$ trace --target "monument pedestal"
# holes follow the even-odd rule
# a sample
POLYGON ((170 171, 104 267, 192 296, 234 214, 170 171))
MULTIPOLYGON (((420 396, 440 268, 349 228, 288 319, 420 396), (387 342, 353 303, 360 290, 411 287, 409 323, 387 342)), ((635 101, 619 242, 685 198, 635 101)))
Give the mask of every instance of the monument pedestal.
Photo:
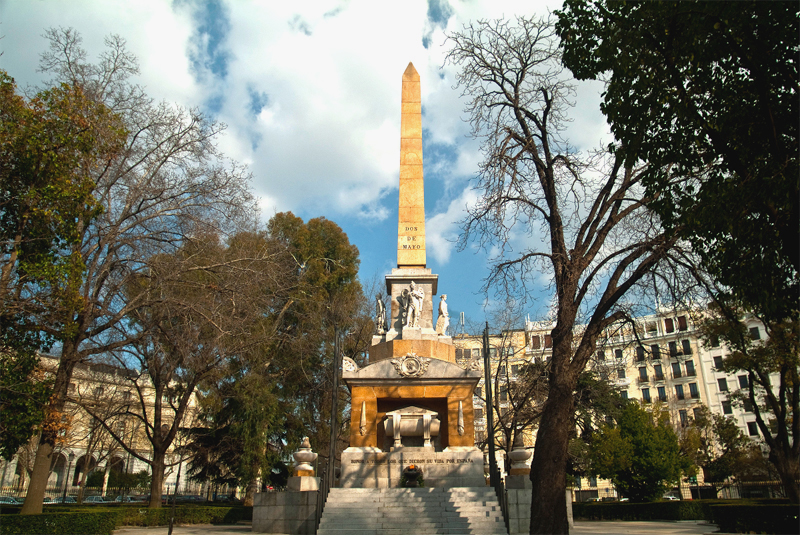
POLYGON ((473 446, 470 451, 445 451, 439 452, 431 451, 427 448, 398 448, 390 452, 365 451, 360 448, 348 448, 342 453, 340 487, 373 488, 399 488, 403 470, 412 464, 421 468, 425 487, 458 487, 485 486, 483 453, 473 446))

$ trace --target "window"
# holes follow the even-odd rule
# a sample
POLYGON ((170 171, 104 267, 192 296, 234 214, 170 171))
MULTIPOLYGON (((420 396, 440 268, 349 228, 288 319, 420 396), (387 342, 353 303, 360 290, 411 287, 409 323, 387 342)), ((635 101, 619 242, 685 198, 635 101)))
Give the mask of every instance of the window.
POLYGON ((588 478, 589 487, 597 487, 597 478, 593 476, 592 476, 588 478))
POLYGON ((722 404, 723 413, 727 415, 733 414, 732 413, 732 405, 730 401, 723 401, 722 404))
POLYGON ((657 389, 658 393, 658 397, 660 401, 665 402, 667 401, 667 397, 665 387, 661 386, 660 385, 657 389))
POLYGON ((651 402, 650 392, 649 388, 643 388, 642 391, 642 398, 646 404, 651 402))
POLYGON ((552 348, 552 339, 551 335, 545 335, 545 348, 552 348))
POLYGON ((744 401, 743 399, 743 408, 745 412, 753 412, 753 405, 749 399, 745 399, 744 401))
POLYGON ((665 321, 666 333, 673 333, 674 331, 674 323, 672 319, 671 318, 667 318, 663 321, 665 321))
POLYGON ((627 391, 623 391, 622 393, 621 391, 621 396, 623 400, 627 400, 629 399, 627 391))
POLYGON ((456 348, 455 352, 455 356, 457 360, 462 359, 462 349, 458 348, 456 348))
POLYGON ((598 350, 597 353, 597 359, 601 361, 605 360, 606 359, 605 352, 604 350, 598 350))
POLYGON ((714 356, 713 359, 714 364, 714 368, 718 371, 722 369, 722 357, 720 356, 714 356))
POLYGON ((648 321, 650 322, 646 322, 646 330, 649 336, 656 336, 658 332, 658 329, 657 322, 653 321, 648 321))
POLYGON ((499 398, 501 402, 506 402, 508 399, 508 395, 507 390, 505 386, 501 386, 499 390, 499 398))
POLYGON ((497 371, 499 376, 501 377, 505 377, 507 373, 507 369, 505 365, 502 365, 498 367, 497 371))
POLYGON ((498 352, 496 347, 490 347, 490 358, 495 359, 497 359, 498 355, 498 352))
POLYGON ((682 377, 682 373, 681 368, 679 363, 672 363, 671 366, 672 368, 673 378, 677 379, 678 378, 682 377))
POLYGON ((514 376, 518 375, 520 370, 520 365, 513 365, 511 366, 512 374, 514 376))
POLYGON ((620 349, 616 349, 615 352, 615 358, 621 360, 623 357, 623 351, 620 349))
POLYGON ((122 394, 122 399, 126 401, 129 401, 131 398, 131 392, 129 391, 124 391, 122 394))
POLYGON ((758 436, 759 432, 758 431, 758 427, 757 422, 753 421, 751 422, 747 422, 748 430, 748 434, 751 436, 758 436))
POLYGON ((678 316, 677 321, 678 319, 678 330, 681 331, 685 331, 688 329, 686 316, 678 316))
POLYGON ((94 396, 96 397, 100 397, 102 396, 104 392, 104 388, 102 387, 96 387, 94 390, 94 396))
POLYGON ((682 426, 686 426, 688 423, 688 416, 687 411, 682 409, 683 410, 679 410, 679 414, 680 420, 682 426))
POLYGON ((657 360, 661 359, 660 350, 660 346, 658 345, 652 345, 650 346, 652 355, 652 359, 657 360))
POLYGON ((683 353, 685 355, 691 355, 692 353, 691 345, 689 340, 681 340, 683 353))
POLYGON ((679 354, 678 353, 677 345, 675 341, 671 341, 670 343, 669 341, 669 351, 670 357, 675 357, 679 354))
POLYGON ((678 400, 684 400, 685 398, 684 392, 683 385, 676 385, 675 388, 676 392, 676 396, 678 400))
POLYGON ((740 375, 739 377, 738 375, 738 380, 740 388, 744 388, 742 389, 748 388, 749 384, 748 377, 747 375, 740 375))
POLYGON ((749 329, 750 335, 753 340, 760 340, 760 332, 758 327, 753 327, 749 329))
MULTIPOLYGON (((471 350, 472 358, 477 359, 481 359, 482 361, 482 350, 479 348, 475 348, 471 350)), ((464 350, 465 357, 469 357, 469 350, 464 350)))
POLYGON ((655 379, 658 380, 663 380, 664 378, 662 367, 659 363, 654 366, 654 371, 655 379))
POLYGON ((533 349, 540 349, 541 345, 540 337, 537 335, 532 335, 530 339, 530 347, 533 349))
POLYGON ((692 399, 699 399, 699 392, 698 387, 696 383, 690 383, 689 386, 690 391, 690 395, 692 399))
POLYGON ((640 362, 644 361, 644 349, 641 345, 636 348, 636 361, 640 362))
POLYGON ((693 411, 693 417, 696 421, 697 420, 700 418, 702 412, 700 408, 694 408, 693 411))
POLYGON ((475 396, 480 397, 482 397, 482 387, 479 386, 475 388, 475 396))
POLYGON ((647 371, 646 367, 640 367, 639 370, 639 381, 642 382, 647 382, 648 380, 647 371))
POLYGON ((617 370, 618 378, 619 379, 624 379, 626 378, 626 374, 625 369, 621 368, 617 370))
POLYGON ((727 392, 728 390, 727 379, 725 378, 722 378, 718 379, 718 385, 720 392, 727 392))
POLYGON ((474 411, 474 415, 475 419, 480 419, 484 418, 484 410, 481 408, 476 408, 474 411))
POLYGON ((711 347, 720 347, 720 341, 718 336, 714 335, 710 336, 710 341, 711 347))
POLYGON ((694 366, 693 361, 688 361, 685 363, 686 369, 686 374, 691 377, 696 376, 696 372, 694 366))

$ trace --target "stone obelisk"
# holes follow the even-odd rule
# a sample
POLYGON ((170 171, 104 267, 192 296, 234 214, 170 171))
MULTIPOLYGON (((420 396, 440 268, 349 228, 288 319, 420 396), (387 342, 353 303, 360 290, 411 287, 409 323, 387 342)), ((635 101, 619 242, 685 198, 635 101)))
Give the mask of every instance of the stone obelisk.
MULTIPOLYGON (((351 392, 351 427, 350 446, 342 454, 340 485, 346 487, 394 487, 400 485, 403 469, 410 464, 423 466, 426 487, 484 486, 482 453, 474 445, 473 391, 480 378, 480 371, 462 368, 455 363, 455 349, 451 338, 433 328, 433 296, 437 294, 438 276, 426 267, 420 86, 420 76, 410 62, 402 77, 402 105, 397 266, 386 277, 386 288, 391 300, 388 330, 378 329, 369 348, 368 364, 362 368, 347 358, 341 376, 351 392)), ((383 327, 384 308, 379 306, 377 325, 383 327)))
POLYGON ((425 227, 422 138, 420 77, 413 64, 409 63, 402 78, 401 125, 400 165, 399 186, 399 219, 397 260, 398 268, 426 268, 425 227))

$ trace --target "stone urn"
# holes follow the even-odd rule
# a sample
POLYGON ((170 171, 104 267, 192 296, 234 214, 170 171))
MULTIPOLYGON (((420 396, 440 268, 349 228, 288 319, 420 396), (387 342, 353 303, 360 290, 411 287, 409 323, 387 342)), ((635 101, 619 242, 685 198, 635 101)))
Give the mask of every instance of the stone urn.
POLYGON ((296 462, 295 471, 296 475, 313 475, 313 466, 309 463, 313 463, 317 458, 318 454, 311 451, 311 449, 309 437, 304 437, 301 443, 301 447, 293 455, 296 462))
POLYGON ((401 481, 401 485, 404 487, 414 488, 422 486, 423 482, 422 468, 416 465, 412 464, 403 470, 401 481))
POLYGON ((529 473, 530 468, 528 467, 526 462, 532 455, 532 451, 520 447, 516 447, 518 448, 511 451, 508 455, 510 462, 511 460, 509 474, 512 475, 520 475, 529 473))

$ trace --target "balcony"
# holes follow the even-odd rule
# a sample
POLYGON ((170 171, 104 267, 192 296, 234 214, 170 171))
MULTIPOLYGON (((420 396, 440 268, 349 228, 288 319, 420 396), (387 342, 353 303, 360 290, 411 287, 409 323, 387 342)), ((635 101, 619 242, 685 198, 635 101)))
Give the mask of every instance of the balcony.
POLYGON ((691 393, 691 398, 694 399, 699 399, 700 397, 699 392, 693 392, 695 393, 691 393))
POLYGON ((685 395, 683 394, 677 394, 676 396, 679 401, 685 399, 685 395))
POLYGON ((662 374, 655 374, 655 380, 658 381, 664 381, 665 379, 664 375, 662 374))
POLYGON ((673 373, 673 377, 674 379, 678 379, 682 377, 683 376, 681 372, 679 371, 674 371, 673 373))
POLYGON ((695 377, 696 375, 696 371, 694 370, 690 370, 686 372, 686 376, 689 377, 695 377))
POLYGON ((645 377, 639 377, 638 379, 638 383, 641 384, 645 383, 649 383, 649 379, 646 375, 645 377))
POLYGON ((665 395, 661 396, 658 396, 659 401, 664 402, 668 401, 667 400, 667 396, 665 395))

